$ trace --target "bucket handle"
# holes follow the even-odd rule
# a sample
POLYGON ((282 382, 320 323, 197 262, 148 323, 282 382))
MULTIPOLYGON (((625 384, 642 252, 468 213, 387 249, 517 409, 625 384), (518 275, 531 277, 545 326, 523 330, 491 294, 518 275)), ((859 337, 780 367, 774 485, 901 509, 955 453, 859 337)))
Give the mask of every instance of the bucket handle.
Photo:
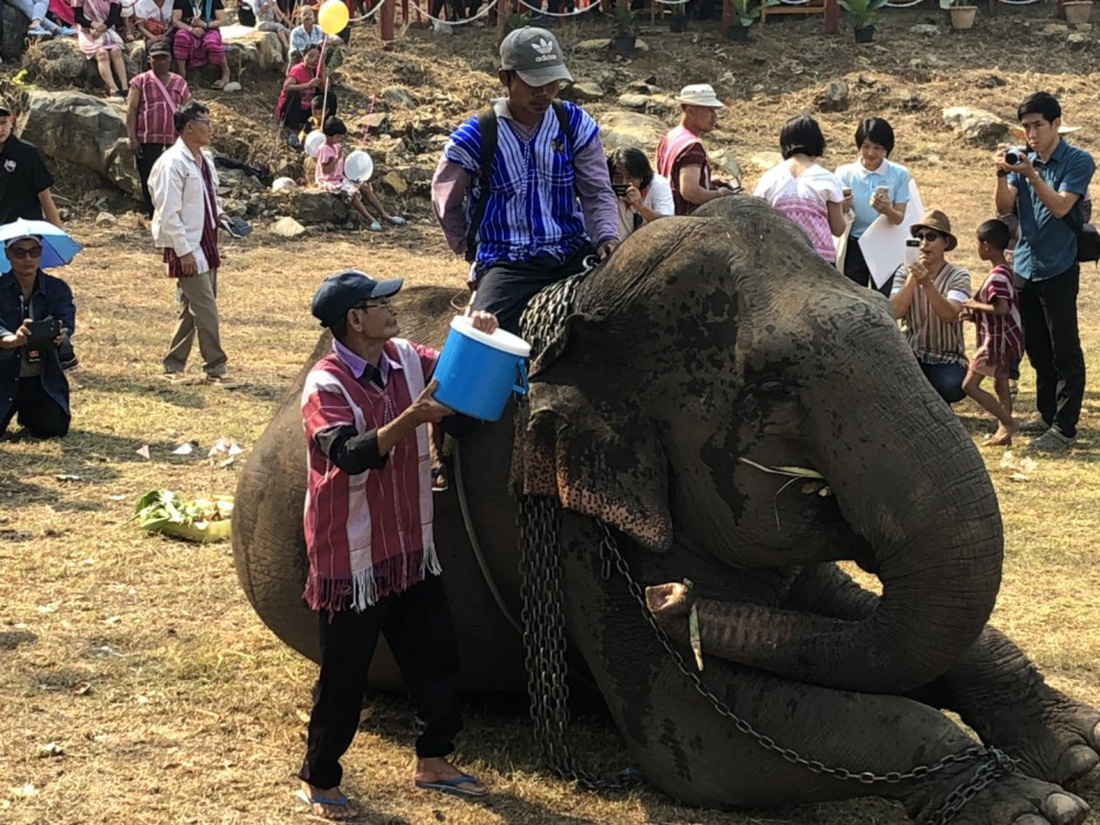
POLYGON ((528 391, 528 377, 526 363, 526 359, 522 358, 518 358, 517 363, 519 383, 512 386, 513 391, 521 395, 526 395, 528 391))

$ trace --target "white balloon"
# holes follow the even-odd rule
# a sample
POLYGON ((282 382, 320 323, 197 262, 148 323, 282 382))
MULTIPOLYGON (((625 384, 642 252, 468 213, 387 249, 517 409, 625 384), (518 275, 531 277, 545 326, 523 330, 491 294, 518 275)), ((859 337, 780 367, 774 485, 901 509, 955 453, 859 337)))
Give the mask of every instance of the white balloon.
POLYGON ((320 147, 326 142, 326 137, 321 130, 313 130, 305 137, 304 146, 305 151, 309 157, 315 159, 320 147))
POLYGON ((363 183, 369 180, 373 172, 373 162, 370 156, 366 151, 361 150, 357 150, 350 153, 345 161, 344 168, 345 177, 357 183, 363 183))

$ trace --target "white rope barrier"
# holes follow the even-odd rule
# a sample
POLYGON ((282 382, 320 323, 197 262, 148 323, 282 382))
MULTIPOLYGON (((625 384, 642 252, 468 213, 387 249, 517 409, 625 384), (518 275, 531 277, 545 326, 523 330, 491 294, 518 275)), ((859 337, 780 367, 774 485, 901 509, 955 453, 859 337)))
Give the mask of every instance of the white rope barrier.
POLYGON ((885 4, 889 8, 909 8, 918 5, 925 0, 908 0, 907 2, 904 0, 891 0, 885 4))
POLYGON ((384 0, 380 0, 373 8, 358 17, 353 17, 349 19, 349 23, 356 22, 361 22, 369 19, 377 13, 382 7, 384 0))
POLYGON ((561 13, 552 12, 533 5, 525 0, 518 0, 519 5, 524 6, 533 11, 546 17, 561 18, 575 17, 593 10, 599 6, 598 2, 593 2, 589 5, 575 10, 573 12, 561 13))
MULTIPOLYGON (((670 6, 682 6, 692 1, 690 0, 652 0, 659 5, 670 6)), ((801 2, 806 2, 809 0, 798 0, 801 2)))
POLYGON ((488 14, 497 5, 497 0, 493 0, 487 5, 478 11, 476 15, 472 17, 458 20, 445 20, 435 17, 423 10, 417 1, 413 0, 410 4, 415 11, 429 20, 450 26, 465 25, 470 24, 480 19, 488 14))

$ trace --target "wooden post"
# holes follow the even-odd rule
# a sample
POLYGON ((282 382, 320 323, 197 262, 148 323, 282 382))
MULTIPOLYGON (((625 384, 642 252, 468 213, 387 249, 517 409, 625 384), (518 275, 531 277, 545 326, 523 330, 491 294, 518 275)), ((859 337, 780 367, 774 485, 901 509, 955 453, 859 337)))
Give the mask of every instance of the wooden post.
POLYGON ((721 30, 724 36, 727 32, 734 23, 734 14, 732 5, 730 0, 723 0, 722 4, 721 23, 721 30))
POLYGON ((507 23, 512 14, 512 0, 499 0, 496 9, 497 17, 496 34, 498 43, 502 41, 506 34, 506 29, 507 23))
POLYGON ((384 43, 389 43, 394 41, 395 37, 395 10, 396 0, 382 0, 383 6, 380 12, 381 18, 381 36, 384 43))
POLYGON ((1064 4, 1065 0, 1058 0, 1057 5, 1057 10, 1056 15, 1057 19, 1065 20, 1064 4))
POLYGON ((839 30, 840 9, 837 0, 825 0, 824 28, 825 34, 837 34, 839 30))

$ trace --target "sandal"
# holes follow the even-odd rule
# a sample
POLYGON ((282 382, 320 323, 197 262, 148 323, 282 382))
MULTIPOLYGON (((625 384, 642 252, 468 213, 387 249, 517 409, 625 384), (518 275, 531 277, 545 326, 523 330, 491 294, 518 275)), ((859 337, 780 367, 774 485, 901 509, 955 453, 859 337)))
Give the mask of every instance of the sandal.
POLYGON ((355 818, 359 813, 351 806, 347 797, 341 794, 337 797, 328 797, 307 794, 304 790, 299 789, 296 793, 297 800, 307 806, 312 814, 321 818, 334 821, 341 821, 355 818), (334 810, 318 812, 314 806, 321 806, 323 810, 327 808, 334 810))
POLYGON ((473 798, 486 796, 490 792, 486 789, 475 789, 463 786, 480 784, 474 776, 465 773, 451 779, 434 781, 428 781, 414 780, 414 787, 426 790, 433 790, 452 795, 473 798))
POLYGON ((377 232, 382 230, 382 226, 377 220, 373 220, 368 227, 368 231, 377 232))
POLYGON ((431 470, 432 492, 442 492, 449 489, 449 484, 446 469, 442 464, 433 466, 431 470))

